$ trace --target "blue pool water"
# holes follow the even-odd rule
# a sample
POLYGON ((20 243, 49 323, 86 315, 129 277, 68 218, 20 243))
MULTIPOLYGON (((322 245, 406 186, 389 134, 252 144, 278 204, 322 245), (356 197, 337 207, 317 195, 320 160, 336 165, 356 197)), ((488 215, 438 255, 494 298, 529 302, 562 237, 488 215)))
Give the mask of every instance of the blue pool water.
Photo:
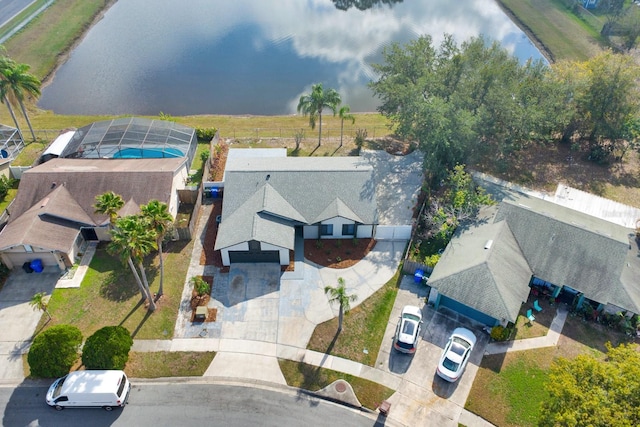
POLYGON ((152 158, 175 158, 182 157, 185 155, 179 150, 171 147, 167 147, 163 149, 149 149, 127 148, 119 151, 114 154, 113 158, 133 159, 152 158))

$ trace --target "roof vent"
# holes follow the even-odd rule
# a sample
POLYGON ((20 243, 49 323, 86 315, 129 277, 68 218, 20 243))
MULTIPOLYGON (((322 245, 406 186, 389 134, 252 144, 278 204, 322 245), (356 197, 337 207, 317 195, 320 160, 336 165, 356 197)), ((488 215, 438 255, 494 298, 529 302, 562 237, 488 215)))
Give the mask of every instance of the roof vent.
POLYGON ((270 178, 270 174, 267 174, 266 176, 266 180, 267 182, 270 178))
POLYGON ((493 240, 487 240, 484 246, 484 249, 490 249, 493 243, 493 240))
POLYGON ((40 207, 42 208, 46 206, 49 201, 49 198, 47 197, 43 199, 40 207))

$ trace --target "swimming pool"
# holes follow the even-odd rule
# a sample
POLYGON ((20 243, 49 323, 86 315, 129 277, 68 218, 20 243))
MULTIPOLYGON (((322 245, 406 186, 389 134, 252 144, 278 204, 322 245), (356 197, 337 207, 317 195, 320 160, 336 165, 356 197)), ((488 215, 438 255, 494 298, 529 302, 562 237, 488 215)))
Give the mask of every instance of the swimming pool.
POLYGON ((132 159, 155 158, 176 158, 185 156, 180 150, 170 147, 166 147, 161 149, 139 148, 127 148, 120 150, 113 155, 112 158, 132 159))

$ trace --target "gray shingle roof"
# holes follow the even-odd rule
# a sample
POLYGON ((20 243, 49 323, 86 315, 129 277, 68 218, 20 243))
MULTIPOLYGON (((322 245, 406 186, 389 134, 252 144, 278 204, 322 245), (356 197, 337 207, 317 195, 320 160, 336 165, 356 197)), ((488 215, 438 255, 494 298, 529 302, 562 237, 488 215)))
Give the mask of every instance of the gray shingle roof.
POLYGON ((288 223, 288 227, 297 224, 313 224, 323 220, 342 215, 364 224, 373 224, 377 221, 375 190, 372 166, 365 160, 355 157, 321 158, 317 157, 295 158, 236 158, 228 156, 225 174, 225 191, 222 218, 216 242, 216 249, 228 247, 244 241, 257 240, 293 249, 293 229, 284 234, 283 227, 288 223), (261 221, 274 221, 276 217, 280 218, 278 225, 269 230, 269 224, 261 221), (264 230, 256 225, 265 225, 264 230))
POLYGON ((633 230, 621 226, 541 199, 523 196, 511 201, 503 201, 495 220, 506 219, 536 277, 560 286, 566 285, 583 293, 587 298, 603 303, 610 303, 637 313, 640 312, 640 285, 637 280, 629 280, 627 272, 639 268, 640 261, 638 248, 635 243, 633 230))
POLYGON ((523 195, 501 202, 499 206, 483 209, 478 222, 460 230, 452 239, 432 274, 429 283, 444 295, 499 319, 503 318, 513 321, 529 291, 528 285, 532 275, 559 286, 568 286, 581 292, 588 298, 601 303, 609 303, 636 313, 640 312, 640 252, 632 230, 541 199, 523 195), (486 240, 494 240, 490 250, 483 249, 486 240), (505 312, 509 315, 500 316, 500 312, 505 312))
POLYGON ((497 319, 505 319, 515 323, 521 304, 527 299, 529 291, 528 285, 532 272, 505 220, 497 223, 487 223, 479 222, 459 231, 447 247, 429 279, 429 284, 437 289, 439 293, 476 309, 497 319))

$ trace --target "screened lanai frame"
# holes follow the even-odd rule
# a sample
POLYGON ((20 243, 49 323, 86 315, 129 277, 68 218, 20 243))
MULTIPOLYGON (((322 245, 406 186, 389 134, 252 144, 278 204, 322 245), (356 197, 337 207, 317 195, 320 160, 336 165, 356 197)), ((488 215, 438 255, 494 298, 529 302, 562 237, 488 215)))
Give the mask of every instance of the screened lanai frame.
POLYGON ((24 147, 24 141, 20 131, 15 128, 0 124, 0 159, 15 159, 24 147))
POLYGON ((111 120, 96 122, 78 129, 60 156, 66 158, 165 158, 188 157, 190 165, 193 160, 197 146, 197 137, 195 129, 169 121, 131 117, 111 120))

